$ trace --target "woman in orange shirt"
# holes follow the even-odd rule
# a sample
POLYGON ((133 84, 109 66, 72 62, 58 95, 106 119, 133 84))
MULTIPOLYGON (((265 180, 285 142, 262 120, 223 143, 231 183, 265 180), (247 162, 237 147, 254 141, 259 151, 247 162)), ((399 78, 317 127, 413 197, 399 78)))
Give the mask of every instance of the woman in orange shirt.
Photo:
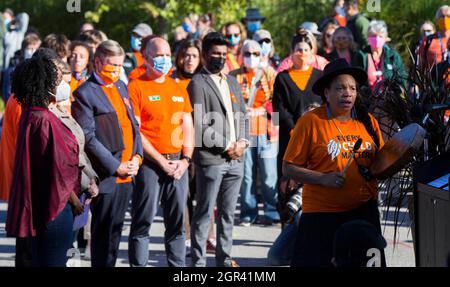
POLYGON ((239 69, 242 64, 241 49, 243 44, 247 37, 246 31, 242 23, 236 21, 234 22, 230 22, 224 25, 221 30, 222 35, 226 37, 230 43, 228 50, 228 54, 226 59, 225 68, 223 69, 223 73, 227 74, 235 69, 239 69))
POLYGON ((70 50, 70 54, 69 63, 72 69, 72 78, 70 82, 71 90, 72 93, 82 84, 88 79, 92 72, 93 68, 93 53, 91 48, 85 42, 75 41, 71 44, 70 50))
MULTIPOLYGON (((313 91, 321 96, 325 104, 301 117, 296 125, 284 157, 283 173, 298 182, 304 183, 302 198, 303 202, 295 250, 290 266, 331 266, 334 234, 343 223, 353 220, 362 219, 374 225, 381 234, 380 219, 377 200, 378 196, 377 182, 368 171, 376 154, 383 145, 383 141, 377 120, 361 105, 356 86, 364 84, 367 79, 367 74, 359 68, 353 68, 343 59, 338 59, 326 65, 323 76, 313 84, 313 91), (361 140, 361 145, 352 159, 351 155, 354 145, 361 140), (349 161, 349 167, 344 169, 349 161)), ((365 266, 370 258, 361 258, 361 263, 365 266)), ((380 249, 382 263, 384 263, 384 253, 380 249)))

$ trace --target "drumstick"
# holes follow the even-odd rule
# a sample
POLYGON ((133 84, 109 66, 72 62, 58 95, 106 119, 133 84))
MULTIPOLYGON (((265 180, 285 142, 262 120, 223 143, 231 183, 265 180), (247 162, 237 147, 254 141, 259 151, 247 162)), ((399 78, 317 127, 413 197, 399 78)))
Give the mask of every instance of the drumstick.
POLYGON ((356 151, 360 149, 362 142, 362 138, 359 138, 355 144, 353 148, 352 153, 351 153, 347 163, 343 170, 342 174, 345 178, 345 174, 353 157, 354 157, 356 151))

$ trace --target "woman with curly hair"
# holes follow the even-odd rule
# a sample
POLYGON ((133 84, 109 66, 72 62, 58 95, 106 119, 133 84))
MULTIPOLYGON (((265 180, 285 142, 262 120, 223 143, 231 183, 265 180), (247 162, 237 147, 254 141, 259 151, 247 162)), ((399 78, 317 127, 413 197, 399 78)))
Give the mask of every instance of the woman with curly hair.
POLYGON ((71 245, 74 214, 78 214, 83 211, 77 196, 76 192, 80 190, 80 170, 78 166, 79 161, 78 157, 79 149, 77 141, 70 131, 47 107, 55 100, 56 95, 61 88, 61 74, 55 64, 54 58, 45 55, 34 57, 20 64, 16 69, 13 75, 12 87, 15 99, 19 102, 23 109, 17 136, 17 148, 11 190, 8 207, 6 226, 7 235, 11 237, 22 238, 32 237, 32 266, 65 266, 67 259, 66 254, 71 245))

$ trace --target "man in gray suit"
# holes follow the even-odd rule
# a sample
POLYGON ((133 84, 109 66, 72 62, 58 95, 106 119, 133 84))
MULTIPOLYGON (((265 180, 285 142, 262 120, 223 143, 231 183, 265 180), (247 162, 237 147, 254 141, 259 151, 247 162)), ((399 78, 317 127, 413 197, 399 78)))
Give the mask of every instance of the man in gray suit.
POLYGON ((202 46, 202 55, 204 59, 205 65, 201 72, 193 77, 188 87, 188 91, 194 111, 194 121, 196 145, 194 156, 197 183, 196 200, 197 204, 194 211, 191 227, 192 252, 192 265, 196 267, 206 266, 206 246, 209 224, 217 200, 218 215, 217 222, 217 232, 216 265, 220 267, 225 266, 233 267, 238 265, 231 257, 232 241, 232 232, 234 221, 234 215, 244 170, 243 157, 244 151, 249 146, 248 122, 245 105, 240 88, 235 78, 221 73, 226 59, 228 42, 222 35, 216 32, 212 32, 205 36, 202 46))

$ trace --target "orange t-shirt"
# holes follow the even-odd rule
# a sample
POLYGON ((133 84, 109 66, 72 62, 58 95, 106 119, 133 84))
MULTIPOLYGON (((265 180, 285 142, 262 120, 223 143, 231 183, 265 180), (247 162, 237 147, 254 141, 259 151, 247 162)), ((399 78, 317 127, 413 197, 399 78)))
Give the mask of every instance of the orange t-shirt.
POLYGON ((133 52, 134 55, 137 62, 136 68, 137 67, 139 67, 144 64, 144 59, 141 53, 142 52, 137 51, 139 52, 133 52))
MULTIPOLYGON (((87 79, 86 77, 79 80, 78 80, 72 75, 70 83, 69 83, 71 91, 70 99, 70 103, 73 103, 75 100, 73 96, 74 91, 86 81, 87 79)), ((70 115, 71 113, 71 105, 65 105, 64 103, 64 105, 67 110, 70 115)))
MULTIPOLYGON (((73 93, 76 89, 84 83, 87 79, 86 77, 79 80, 72 76, 70 83, 71 92, 73 93)), ((75 101, 74 100, 71 96, 71 102, 75 101)))
MULTIPOLYGON (((260 115, 256 114, 251 116, 251 120, 250 135, 253 136, 263 135, 267 133, 268 125, 267 115, 260 115)), ((264 107, 266 100, 266 96, 260 84, 258 84, 253 106, 254 109, 264 107)), ((247 77, 248 88, 250 88, 252 81, 255 76, 255 72, 252 70, 247 72, 243 77, 247 77)), ((248 93, 247 94, 249 97, 248 93)))
POLYGON ((146 137, 159 153, 164 154, 171 154, 180 152, 182 148, 183 136, 181 125, 183 115, 193 111, 187 91, 178 84, 174 79, 167 77, 164 83, 158 83, 148 79, 145 74, 138 79, 133 80, 129 83, 128 88, 129 94, 132 101, 136 116, 141 118, 140 132, 146 137))
POLYGON ((146 67, 144 66, 138 66, 137 68, 133 69, 130 73, 128 77, 129 79, 129 81, 136 79, 137 79, 146 73, 146 67))
POLYGON ((368 200, 377 198, 377 180, 367 182, 359 173, 355 158, 360 165, 369 167, 374 160, 375 152, 384 145, 378 123, 374 117, 370 115, 373 127, 378 136, 380 143, 380 148, 375 148, 374 142, 362 123, 352 120, 341 122, 335 119, 329 120, 326 105, 322 106, 312 111, 308 112, 299 119, 296 125, 284 157, 284 161, 312 170, 324 173, 337 172, 342 172, 347 163, 353 146, 359 138, 363 139, 361 147, 352 160, 345 175, 346 179, 343 188, 333 188, 311 184, 304 184, 303 191, 303 204, 302 209, 304 213, 321 212, 341 212, 355 209, 368 200))
POLYGON ((313 68, 311 65, 308 69, 309 70, 302 71, 300 70, 290 69, 288 73, 291 78, 300 90, 304 91, 312 74, 313 68))
MULTIPOLYGON (((122 153, 121 162, 126 162, 131 160, 133 156, 132 152, 133 152, 134 139, 132 123, 127 113, 126 109, 125 104, 129 105, 128 99, 122 99, 122 98, 116 86, 114 85, 110 87, 102 86, 102 88, 113 107, 116 112, 122 132, 123 139, 124 145, 124 149, 122 153)), ((116 182, 120 184, 120 183, 124 183, 131 182, 133 178, 129 177, 123 179, 118 177, 116 182)))
POLYGON ((10 190, 11 186, 16 152, 16 145, 18 130, 22 109, 20 105, 15 98, 11 95, 7 102, 4 115, 2 132, 0 146, 0 200, 8 200, 10 190))
POLYGON ((191 80, 192 79, 186 78, 179 78, 175 79, 176 81, 180 86, 182 88, 187 91, 187 88, 191 80))

